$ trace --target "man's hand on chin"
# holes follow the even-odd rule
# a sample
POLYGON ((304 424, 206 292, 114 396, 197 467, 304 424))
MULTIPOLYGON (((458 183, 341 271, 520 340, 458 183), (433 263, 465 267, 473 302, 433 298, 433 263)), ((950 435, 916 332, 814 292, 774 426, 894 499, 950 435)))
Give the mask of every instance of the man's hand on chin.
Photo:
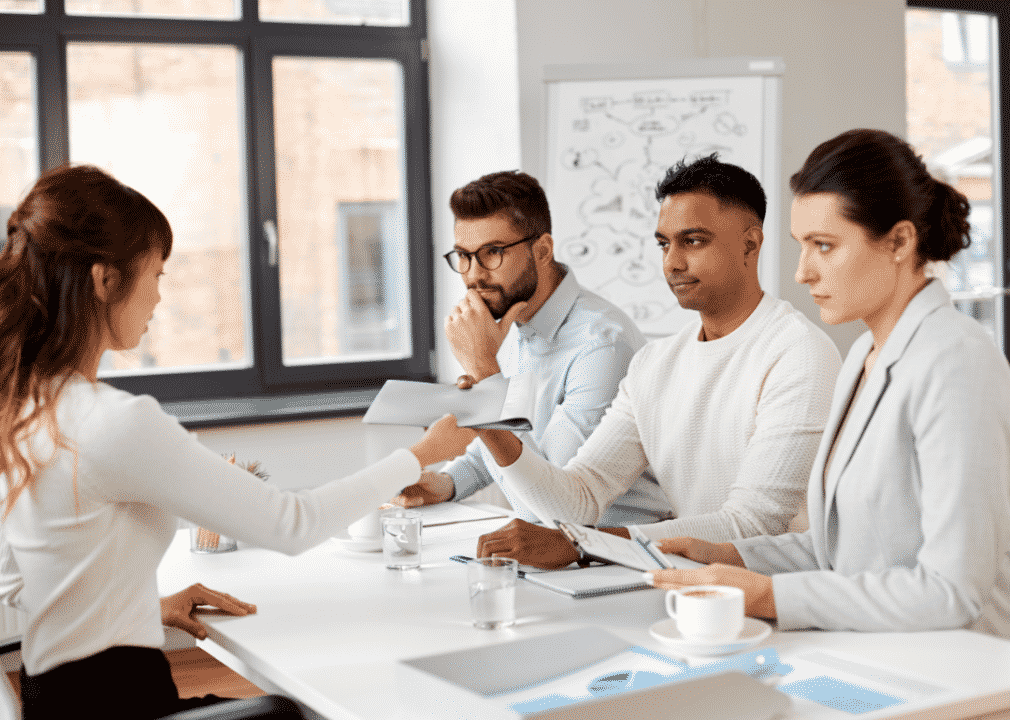
POLYGON ((498 351, 512 324, 528 304, 524 302, 515 303, 499 321, 495 320, 478 292, 470 289, 446 320, 444 329, 454 355, 468 375, 478 381, 500 372, 496 357, 498 351))
POLYGON ((500 529, 479 537, 476 557, 487 557, 496 556, 514 558, 521 564, 528 565, 544 569, 554 569, 567 566, 578 559, 578 552, 559 530, 543 527, 518 519, 514 519, 500 529))

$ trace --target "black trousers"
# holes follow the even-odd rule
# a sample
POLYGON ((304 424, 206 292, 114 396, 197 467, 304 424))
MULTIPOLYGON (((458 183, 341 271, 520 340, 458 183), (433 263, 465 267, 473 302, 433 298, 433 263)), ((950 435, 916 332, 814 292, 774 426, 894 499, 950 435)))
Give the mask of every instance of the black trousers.
POLYGON ((92 717, 108 720, 152 720, 176 712, 228 700, 212 695, 181 700, 171 675, 169 663, 161 650, 150 648, 123 646, 113 647, 89 657, 67 663, 35 676, 28 676, 22 666, 20 673, 23 720, 47 720, 59 718, 92 717))

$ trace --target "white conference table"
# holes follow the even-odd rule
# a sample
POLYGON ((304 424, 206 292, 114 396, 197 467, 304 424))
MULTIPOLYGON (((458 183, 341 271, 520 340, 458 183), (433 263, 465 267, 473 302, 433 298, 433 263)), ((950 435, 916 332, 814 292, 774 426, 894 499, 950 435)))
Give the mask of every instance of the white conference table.
MULTIPOLYGON (((284 694, 298 701, 308 717, 332 720, 425 717, 401 693, 396 670, 400 660, 591 626, 599 627, 625 640, 668 655, 677 655, 647 632, 651 624, 665 617, 662 590, 646 590, 578 601, 519 580, 516 596, 518 624, 495 632, 472 627, 464 566, 448 559, 453 554, 473 554, 478 536, 503 524, 502 520, 456 525, 427 531, 420 570, 402 571, 386 570, 381 553, 351 553, 332 540, 296 557, 240 545, 238 551, 216 555, 200 555, 189 552, 188 531, 181 530, 158 570, 159 591, 164 595, 198 582, 258 605, 257 614, 239 618, 213 615, 202 616, 210 635, 199 646, 266 691, 284 694)), ((832 650, 872 659, 875 663, 928 677, 933 676, 945 656, 950 685, 972 689, 967 711, 956 716, 1010 720, 1010 642, 963 630, 919 633, 775 632, 761 645, 774 647, 780 654, 805 650, 832 650)), ((951 709, 936 713, 935 718, 952 718, 951 709)))

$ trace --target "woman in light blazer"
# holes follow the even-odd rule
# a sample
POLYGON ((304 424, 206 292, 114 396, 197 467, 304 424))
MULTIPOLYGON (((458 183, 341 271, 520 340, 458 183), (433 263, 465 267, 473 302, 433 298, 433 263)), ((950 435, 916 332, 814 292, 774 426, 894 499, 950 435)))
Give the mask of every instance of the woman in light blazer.
POLYGON ((706 569, 653 572, 653 584, 666 588, 697 584, 733 585, 744 589, 748 615, 777 618, 779 629, 818 628, 834 630, 905 631, 966 627, 1010 636, 1010 367, 980 324, 955 310, 942 283, 925 275, 926 261, 946 261, 968 244, 968 200, 948 185, 932 179, 908 143, 882 131, 852 130, 818 146, 793 178, 792 234, 802 247, 796 280, 808 285, 824 321, 833 324, 862 319, 870 329, 852 346, 837 381, 831 411, 808 484, 809 531, 716 544, 681 537, 663 541, 662 548, 710 564, 706 569))

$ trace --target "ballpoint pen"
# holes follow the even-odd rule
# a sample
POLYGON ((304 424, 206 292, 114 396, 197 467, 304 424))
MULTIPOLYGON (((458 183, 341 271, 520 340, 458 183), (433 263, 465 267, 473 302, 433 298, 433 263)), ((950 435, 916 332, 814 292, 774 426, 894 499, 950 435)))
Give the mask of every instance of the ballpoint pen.
MULTIPOLYGON (((450 560, 464 564, 473 559, 472 557, 463 555, 452 555, 450 560)), ((524 578, 527 573, 535 574, 539 572, 543 572, 542 570, 528 569, 525 570, 521 569, 517 569, 517 576, 520 578, 524 578)))
POLYGON ((671 568, 675 566, 668 560, 651 539, 649 539, 636 525, 628 526, 629 533, 636 542, 663 568, 671 568))

